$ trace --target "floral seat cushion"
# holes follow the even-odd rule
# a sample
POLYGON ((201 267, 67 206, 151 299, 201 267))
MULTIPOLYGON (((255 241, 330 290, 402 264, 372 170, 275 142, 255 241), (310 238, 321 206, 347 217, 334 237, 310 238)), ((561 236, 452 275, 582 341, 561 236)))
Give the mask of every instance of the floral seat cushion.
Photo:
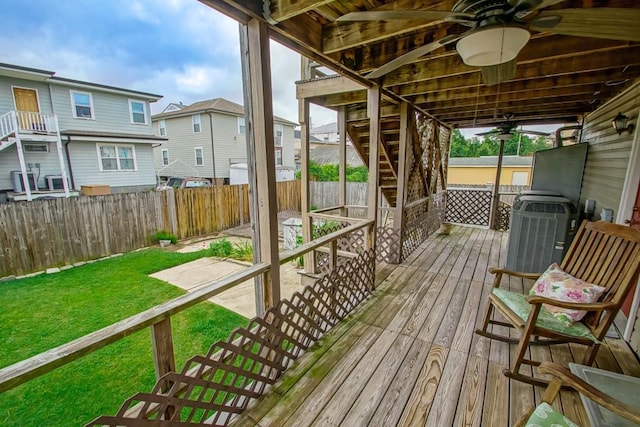
MULTIPOLYGON (((566 302, 587 303, 595 302, 606 289, 575 277, 564 271, 554 262, 536 281, 530 291, 530 295, 536 295, 566 302)), ((586 315, 586 311, 582 310, 569 309, 557 307, 546 304, 543 306, 556 317, 567 325, 580 320, 586 315)))
MULTIPOLYGON (((537 321, 537 326, 560 333, 571 336, 587 338, 595 342, 599 342, 587 327, 583 323, 577 322, 567 325, 561 320, 556 317, 543 306, 539 313, 537 321)), ((499 299, 525 323, 529 315, 532 306, 528 302, 525 295, 520 293, 514 292, 499 288, 493 288, 492 293, 499 299)))
POLYGON ((579 426, 560 413, 557 412, 552 406, 545 402, 544 402, 537 406, 525 425, 527 427, 577 427, 579 426))

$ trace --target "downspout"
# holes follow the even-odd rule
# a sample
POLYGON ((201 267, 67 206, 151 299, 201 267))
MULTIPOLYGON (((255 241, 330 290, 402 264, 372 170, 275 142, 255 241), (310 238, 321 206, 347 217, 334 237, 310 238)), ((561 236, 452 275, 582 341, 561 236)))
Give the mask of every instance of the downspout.
POLYGON ((69 172, 69 177, 71 181, 72 187, 72 188, 77 189, 71 163, 70 154, 68 146, 71 141, 71 139, 69 135, 67 135, 67 138, 64 146, 65 150, 65 154, 67 163, 67 167, 69 172))
POLYGON ((215 150, 213 131, 213 124, 212 113, 211 111, 207 111, 210 121, 210 135, 212 152, 212 156, 213 184, 217 185, 216 177, 215 150))

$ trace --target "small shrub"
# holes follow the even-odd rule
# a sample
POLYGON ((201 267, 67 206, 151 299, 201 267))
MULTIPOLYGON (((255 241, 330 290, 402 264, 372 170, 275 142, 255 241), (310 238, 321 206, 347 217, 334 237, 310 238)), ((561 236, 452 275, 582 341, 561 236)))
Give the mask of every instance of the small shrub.
POLYGON ((221 257, 223 258, 230 257, 233 251, 233 247, 231 243, 226 238, 222 238, 222 239, 212 242, 209 247, 212 254, 212 256, 221 257))
POLYGON ((253 248, 251 242, 242 241, 244 242, 235 243, 233 249, 231 256, 232 258, 244 261, 253 261, 253 248))
POLYGON ((171 241, 172 245, 177 243, 177 236, 165 230, 162 230, 155 233, 155 237, 157 241, 163 240, 167 240, 171 241))

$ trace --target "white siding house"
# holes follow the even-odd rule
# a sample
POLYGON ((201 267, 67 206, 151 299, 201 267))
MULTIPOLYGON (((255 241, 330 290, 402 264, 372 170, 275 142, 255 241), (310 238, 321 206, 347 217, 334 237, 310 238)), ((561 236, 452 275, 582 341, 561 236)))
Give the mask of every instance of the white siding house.
POLYGON ((152 146, 161 144, 166 139, 153 135, 149 104, 162 98, 158 95, 87 82, 57 77, 54 72, 0 63, 0 140, 0 193, 4 195, 0 200, 11 198, 17 193, 27 193, 34 198, 60 194, 60 188, 51 188, 51 176, 67 176, 68 190, 78 190, 87 185, 108 185, 112 192, 137 191, 155 187, 156 180, 152 146), (22 176, 26 173, 34 182, 27 192, 24 185, 16 187, 15 174, 22 176))
MULTIPOLYGON (((229 183, 231 165, 247 162, 244 111, 243 106, 221 98, 199 102, 179 108, 171 108, 170 111, 152 116, 154 134, 166 136, 168 143, 154 149, 157 173, 160 177, 179 176, 195 176, 207 178, 218 184, 229 183)), ((293 142, 296 123, 274 116, 274 143, 276 150, 276 166, 294 169, 295 165, 293 142)))

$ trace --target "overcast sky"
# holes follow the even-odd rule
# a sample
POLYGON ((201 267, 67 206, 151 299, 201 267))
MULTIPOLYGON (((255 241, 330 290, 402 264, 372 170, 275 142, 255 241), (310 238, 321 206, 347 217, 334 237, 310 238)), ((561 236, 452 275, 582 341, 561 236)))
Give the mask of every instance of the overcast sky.
MULTIPOLYGON (((220 97, 243 104, 238 23, 195 0, 2 0, 2 29, 0 33, 0 62, 54 71, 57 76, 94 82, 163 95, 163 99, 152 105, 152 113, 160 112, 169 102, 181 102, 188 104, 202 100, 220 97)), ((298 54, 272 41, 273 104, 275 114, 294 122, 298 120, 294 81, 299 80, 300 60, 298 54)), ((335 114, 315 108, 312 112, 312 123, 316 126, 335 121, 335 114)))

